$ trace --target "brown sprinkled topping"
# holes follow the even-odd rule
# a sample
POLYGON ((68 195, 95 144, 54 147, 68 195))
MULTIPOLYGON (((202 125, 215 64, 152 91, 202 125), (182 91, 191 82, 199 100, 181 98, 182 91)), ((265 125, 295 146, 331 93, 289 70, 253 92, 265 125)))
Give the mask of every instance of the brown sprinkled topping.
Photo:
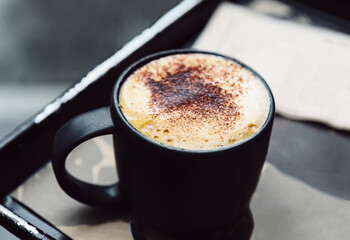
POLYGON ((216 114, 219 111, 235 111, 235 107, 231 100, 232 100, 233 95, 217 86, 209 83, 205 83, 202 79, 198 77, 198 69, 194 69, 190 68, 185 71, 181 71, 174 74, 169 73, 163 81, 156 81, 151 78, 148 78, 146 84, 152 92, 151 106, 154 107, 160 108, 165 111, 178 111, 185 110, 190 111, 196 115, 216 114))
MULTIPOLYGON (((199 118, 202 120, 208 118, 217 120, 220 119, 219 125, 224 125, 228 127, 232 124, 234 120, 240 116, 239 109, 233 101, 237 96, 220 87, 215 79, 216 75, 213 75, 213 69, 216 66, 208 66, 204 67, 200 65, 186 67, 183 63, 174 64, 168 70, 164 65, 162 68, 161 80, 155 80, 152 76, 152 72, 145 70, 140 77, 151 92, 150 108, 159 112, 168 113, 178 112, 188 117, 191 116, 192 120, 199 118)), ((228 72, 222 71, 222 76, 227 76, 228 72)), ((234 85, 237 91, 241 91, 238 86, 234 85)))

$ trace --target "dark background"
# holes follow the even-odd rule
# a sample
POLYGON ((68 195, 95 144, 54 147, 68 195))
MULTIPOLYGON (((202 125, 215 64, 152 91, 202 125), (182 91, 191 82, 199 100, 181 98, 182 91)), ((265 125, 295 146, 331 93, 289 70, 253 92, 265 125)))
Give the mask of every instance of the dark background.
POLYGON ((136 0, 121 1, 109 0, 96 1, 92 0, 57 1, 49 0, 0 0, 0 139, 25 120, 35 114, 49 102, 74 83, 78 81, 97 65, 109 57, 131 39, 177 4, 180 0, 154 0, 150 1, 136 0))

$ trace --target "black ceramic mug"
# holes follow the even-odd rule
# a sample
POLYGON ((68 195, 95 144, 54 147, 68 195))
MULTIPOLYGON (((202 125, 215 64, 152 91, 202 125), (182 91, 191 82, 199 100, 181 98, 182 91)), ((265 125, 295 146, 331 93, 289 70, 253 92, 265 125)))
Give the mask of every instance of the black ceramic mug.
POLYGON ((233 229, 237 232, 243 231, 246 236, 231 238, 235 239, 248 239, 252 231, 253 224, 249 207, 251 197, 256 188, 262 167, 266 157, 275 111, 274 101, 271 91, 266 83, 256 72, 237 60, 217 54, 192 50, 172 50, 151 55, 140 60, 131 66, 118 78, 113 91, 111 105, 82 114, 74 118, 61 127, 55 137, 53 145, 52 160, 53 169, 59 184, 66 193, 75 199, 89 205, 130 209, 135 223, 145 228, 149 228, 180 239, 214 239, 214 236, 228 235, 236 233, 223 233, 224 229, 233 229), (158 58, 179 53, 183 54, 192 53, 202 53, 220 56, 235 62, 247 69, 263 82, 269 94, 270 104, 268 116, 264 124, 255 135, 241 142, 228 147, 204 151, 187 150, 176 148, 159 143, 143 135, 128 122, 121 111, 119 101, 119 94, 122 84, 132 72, 151 61, 158 58), (66 158, 71 151, 81 143, 91 138, 107 134, 113 134, 115 152, 119 182, 109 186, 97 186, 77 179, 68 173, 65 167, 66 158))

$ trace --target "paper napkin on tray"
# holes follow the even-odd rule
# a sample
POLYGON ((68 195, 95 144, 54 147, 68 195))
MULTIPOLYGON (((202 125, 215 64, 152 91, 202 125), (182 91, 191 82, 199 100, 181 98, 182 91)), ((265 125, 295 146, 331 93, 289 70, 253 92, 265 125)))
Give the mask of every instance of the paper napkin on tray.
POLYGON ((243 7, 227 2, 221 4, 216 11, 194 45, 196 49, 215 51, 238 59, 255 69, 269 84, 275 97, 277 112, 285 116, 297 119, 318 121, 343 130, 350 130, 350 36, 335 31, 279 19, 256 13, 243 7))

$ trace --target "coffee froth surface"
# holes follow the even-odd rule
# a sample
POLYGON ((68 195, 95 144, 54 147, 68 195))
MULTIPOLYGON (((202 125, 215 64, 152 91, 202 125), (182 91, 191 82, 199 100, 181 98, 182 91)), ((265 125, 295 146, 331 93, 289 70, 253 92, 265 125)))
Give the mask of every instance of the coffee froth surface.
POLYGON ((120 106, 125 117, 138 131, 150 138, 163 144, 182 149, 201 150, 211 150, 235 144, 251 136, 259 130, 265 121, 269 112, 270 100, 266 87, 255 75, 245 68, 230 60, 215 55, 195 53, 172 55, 154 60, 133 72, 126 80, 121 88, 119 96, 120 106))

